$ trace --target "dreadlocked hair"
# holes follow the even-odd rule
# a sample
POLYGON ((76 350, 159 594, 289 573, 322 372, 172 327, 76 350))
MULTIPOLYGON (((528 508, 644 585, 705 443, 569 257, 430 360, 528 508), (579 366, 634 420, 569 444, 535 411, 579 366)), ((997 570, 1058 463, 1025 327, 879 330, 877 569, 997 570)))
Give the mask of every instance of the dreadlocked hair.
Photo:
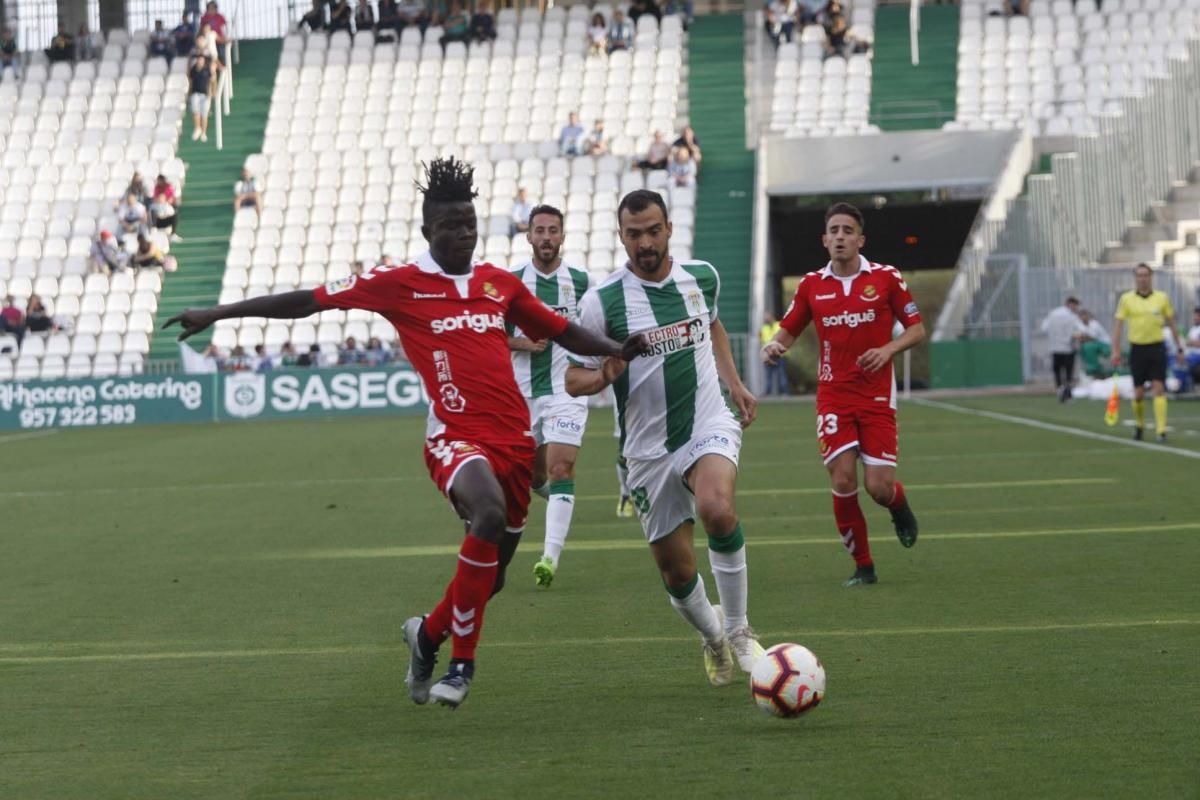
POLYGON ((417 180, 416 187, 424 196, 424 203, 443 203, 470 202, 479 194, 473 185, 473 166, 452 157, 433 159, 429 164, 421 163, 426 177, 424 186, 417 180))

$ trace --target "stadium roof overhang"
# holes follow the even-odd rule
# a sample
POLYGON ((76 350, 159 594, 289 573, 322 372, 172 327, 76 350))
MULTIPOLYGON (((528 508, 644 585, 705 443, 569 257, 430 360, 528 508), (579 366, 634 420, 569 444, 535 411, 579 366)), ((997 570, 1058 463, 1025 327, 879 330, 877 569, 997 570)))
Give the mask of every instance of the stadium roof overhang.
POLYGON ((980 188, 985 191, 996 183, 1006 166, 1019 133, 1013 131, 959 132, 914 131, 861 136, 788 139, 780 137, 768 138, 760 156, 765 157, 766 193, 775 197, 836 194, 843 195, 923 190, 980 188))

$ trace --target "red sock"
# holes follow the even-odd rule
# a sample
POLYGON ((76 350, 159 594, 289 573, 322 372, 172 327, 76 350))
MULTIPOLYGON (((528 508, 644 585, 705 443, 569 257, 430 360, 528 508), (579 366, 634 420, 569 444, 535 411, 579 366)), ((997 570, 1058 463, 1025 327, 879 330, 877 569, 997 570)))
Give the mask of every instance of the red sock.
POLYGON ((866 521, 858 502, 857 491, 848 495, 833 494, 834 515, 843 544, 859 566, 869 566, 873 564, 870 554, 866 521))
POLYGON ((453 581, 450 626, 452 637, 452 659, 473 660, 483 623, 484 609, 492 593, 498 568, 498 546, 469 533, 464 539, 458 558, 457 572, 453 581))
POLYGON ((435 608, 426 618, 424 622, 425 634, 436 648, 450 636, 450 624, 453 594, 454 581, 452 578, 446 588, 444 596, 435 608))
POLYGON ((889 509, 894 510, 900 509, 906 505, 906 495, 902 484, 898 480, 894 482, 894 494, 892 500, 887 506, 889 509))

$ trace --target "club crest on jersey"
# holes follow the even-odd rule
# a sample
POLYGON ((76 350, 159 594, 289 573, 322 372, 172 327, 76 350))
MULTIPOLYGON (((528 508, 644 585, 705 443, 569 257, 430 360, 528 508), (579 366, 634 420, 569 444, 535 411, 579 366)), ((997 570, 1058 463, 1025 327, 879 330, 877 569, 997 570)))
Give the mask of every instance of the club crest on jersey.
POLYGON ((707 327, 703 319, 690 319, 645 332, 645 336, 649 345, 648 350, 644 355, 665 355, 697 347, 705 341, 707 336, 707 327))
POLYGON ((340 279, 327 283, 325 287, 327 294, 336 294, 350 289, 354 287, 358 277, 354 275, 350 275, 340 279))
POLYGON ((860 294, 860 299, 867 302, 872 302, 878 299, 878 294, 875 286, 870 284, 863 288, 862 296, 860 294))
POLYGON ((690 312, 698 315, 704 313, 703 298, 701 292, 696 290, 688 291, 685 299, 690 312))
POLYGON ((486 297, 497 302, 503 301, 504 297, 491 282, 485 281, 483 284, 483 291, 486 297))

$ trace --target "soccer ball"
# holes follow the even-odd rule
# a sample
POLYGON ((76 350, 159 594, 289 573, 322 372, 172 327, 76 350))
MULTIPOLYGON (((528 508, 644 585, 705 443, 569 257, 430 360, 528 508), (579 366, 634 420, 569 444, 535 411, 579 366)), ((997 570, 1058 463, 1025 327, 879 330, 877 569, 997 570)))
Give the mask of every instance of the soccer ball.
POLYGON ((754 666, 751 675, 751 690, 755 701, 762 710, 775 716, 786 718, 798 717, 815 708, 825 697, 826 678, 823 664, 811 651, 800 645, 792 643, 782 643, 770 647, 754 666))

